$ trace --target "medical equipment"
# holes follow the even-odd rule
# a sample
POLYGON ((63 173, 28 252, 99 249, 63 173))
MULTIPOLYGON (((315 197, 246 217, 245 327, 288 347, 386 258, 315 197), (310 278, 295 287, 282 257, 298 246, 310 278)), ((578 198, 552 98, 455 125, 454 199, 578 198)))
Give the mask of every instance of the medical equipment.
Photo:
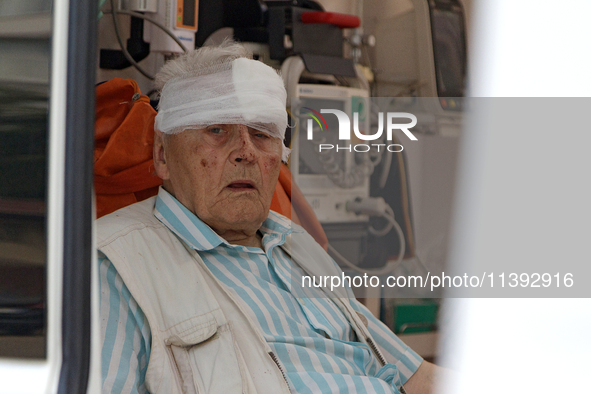
POLYGON ((459 0, 409 0, 407 6, 397 10, 389 17, 379 18, 374 34, 382 39, 376 41, 375 52, 375 67, 382 71, 376 75, 378 89, 377 95, 384 97, 430 97, 435 99, 422 101, 422 107, 416 110, 421 131, 425 133, 458 136, 461 128, 463 104, 462 98, 465 94, 466 78, 466 34, 463 8, 459 0))
MULTIPOLYGON (((367 239, 376 236, 383 236, 395 226, 396 230, 394 237, 398 237, 398 258, 391 264, 386 264, 386 258, 380 261, 374 260, 372 267, 380 267, 371 272, 378 274, 389 272, 404 258, 405 239, 404 233, 396 221, 391 208, 388 213, 375 211, 371 214, 390 218, 385 228, 370 235, 369 212, 346 208, 356 202, 371 203, 370 192, 370 177, 376 164, 380 162, 384 151, 361 152, 357 150, 359 140, 341 140, 337 132, 340 126, 338 117, 326 114, 319 123, 318 116, 323 109, 341 111, 362 134, 369 134, 374 116, 373 105, 369 99, 370 84, 361 66, 352 64, 351 59, 342 59, 342 35, 339 31, 341 41, 338 45, 339 53, 328 52, 331 56, 326 56, 317 48, 312 45, 305 48, 311 52, 287 57, 283 62, 281 69, 288 94, 288 103, 294 124, 290 167, 295 181, 300 187, 322 225, 330 242, 329 250, 337 262, 348 269, 366 272, 366 268, 360 268, 367 254, 367 239), (334 150, 321 149, 330 145, 334 150)), ((306 45, 297 46, 294 40, 292 48, 275 49, 275 56, 283 57, 306 45)), ((299 25, 296 18, 291 20, 294 27, 299 25)), ((294 33, 288 37, 298 40, 298 34, 294 33)), ((305 16, 298 10, 300 16, 303 21, 305 16)), ((271 44, 271 53, 273 58, 273 49, 271 44)), ((408 233, 413 231, 405 228, 408 233)))
MULTIPOLYGON (((185 45, 185 47, 191 49, 195 47, 195 34, 198 28, 198 0, 165 0, 157 2, 157 9, 153 17, 156 21, 160 22, 168 29, 185 45)), ((146 40, 150 42, 151 47, 151 51, 168 54, 175 53, 182 53, 182 51, 176 43, 170 36, 163 34, 156 26, 151 26, 146 29, 145 34, 146 40)), ((150 11, 154 8, 153 6, 150 11)))
POLYGON ((185 47, 191 49, 195 47, 195 36, 198 26, 198 18, 199 4, 198 0, 119 0, 116 6, 118 12, 123 11, 141 13, 140 15, 131 15, 139 18, 143 15, 156 22, 146 27, 145 31, 143 32, 144 38, 149 44, 149 50, 153 52, 159 52, 167 54, 178 53, 183 53, 182 46, 179 49, 178 41, 182 42, 185 47), (163 28, 173 34, 162 34, 163 28))
MULTIPOLYGON (((359 164, 355 162, 355 154, 346 154, 351 145, 350 141, 338 141, 338 125, 336 117, 325 115, 328 130, 322 131, 316 126, 313 140, 307 140, 306 123, 306 107, 319 111, 324 108, 336 108, 348 114, 350 119, 353 119, 353 110, 359 108, 358 103, 363 103, 362 97, 368 98, 368 92, 362 89, 312 84, 298 84, 295 93, 296 102, 292 99, 291 113, 297 119, 292 140, 291 170, 295 181, 309 201, 321 223, 360 222, 367 222, 367 216, 363 215, 359 216, 352 212, 347 212, 345 205, 347 201, 369 197, 369 179, 373 166, 365 171, 353 171, 359 164), (318 147, 320 143, 336 145, 344 148, 346 152, 333 150, 320 152, 318 147)), ((367 130, 369 126, 368 109, 362 106, 359 116, 363 129, 367 130)))
MULTIPOLYGON (((295 181, 301 189, 322 225, 330 242, 329 252, 338 263, 346 269, 374 275, 381 275, 390 272, 402 262, 406 249, 405 233, 409 235, 408 250, 410 256, 414 255, 414 244, 410 220, 403 221, 404 231, 397 221, 392 208, 380 197, 375 198, 370 196, 370 180, 375 166, 383 159, 396 153, 386 152, 385 143, 381 151, 374 148, 371 152, 356 148, 369 145, 357 143, 360 139, 340 140, 338 131, 340 126, 337 117, 327 114, 323 117, 320 112, 340 111, 353 121, 352 127, 363 134, 371 134, 377 115, 377 104, 369 98, 367 89, 322 84, 298 83, 298 72, 304 76, 303 60, 293 56, 283 63, 283 74, 291 100, 291 113, 295 126, 292 141, 291 170, 295 181), (397 258, 388 262, 390 247, 381 248, 386 252, 378 256, 367 247, 373 239, 386 236, 393 229, 392 235, 397 240, 387 242, 395 244, 393 254, 397 258), (387 222, 376 229, 369 216, 383 217, 387 222), (372 260, 367 267, 368 256, 372 260), (327 145, 334 148, 323 150, 327 145), (317 115, 322 118, 322 122, 318 121, 317 115), (312 118, 318 122, 313 124, 312 118)), ((356 82, 361 86, 368 85, 361 75, 356 82)), ((321 77, 308 73, 304 75, 308 80, 321 77)), ((384 138, 370 142, 381 143, 384 138)), ((402 214, 403 219, 409 216, 402 214)))
POLYGON ((196 7, 194 13, 188 5, 185 10, 180 4, 174 14, 176 21, 171 21, 171 6, 175 0, 167 0, 166 4, 158 6, 157 0, 132 1, 123 1, 118 4, 114 0, 110 0, 111 9, 100 14, 111 14, 115 36, 120 49, 100 49, 100 68, 121 70, 130 66, 134 67, 143 75, 149 79, 154 80, 152 73, 138 64, 152 52, 161 52, 166 54, 181 53, 194 48, 194 39, 196 28, 196 7), (124 45, 117 15, 130 15, 130 37, 124 45), (160 31, 153 40, 148 36, 151 28, 160 31), (144 21, 149 22, 149 27, 146 31, 148 42, 144 41, 144 21), (155 13, 159 9, 164 16, 155 13), (164 42, 164 50, 161 48, 164 42))

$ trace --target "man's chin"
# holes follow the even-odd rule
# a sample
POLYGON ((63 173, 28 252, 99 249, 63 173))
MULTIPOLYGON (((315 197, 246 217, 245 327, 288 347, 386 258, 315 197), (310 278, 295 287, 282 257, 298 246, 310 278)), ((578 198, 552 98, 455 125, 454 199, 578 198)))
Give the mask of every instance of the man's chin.
POLYGON ((259 201, 246 198, 239 198, 234 201, 224 205, 223 207, 218 207, 217 214, 218 220, 229 224, 230 225, 242 226, 247 225, 256 226, 257 230, 260 225, 268 216, 268 209, 263 209, 259 201))

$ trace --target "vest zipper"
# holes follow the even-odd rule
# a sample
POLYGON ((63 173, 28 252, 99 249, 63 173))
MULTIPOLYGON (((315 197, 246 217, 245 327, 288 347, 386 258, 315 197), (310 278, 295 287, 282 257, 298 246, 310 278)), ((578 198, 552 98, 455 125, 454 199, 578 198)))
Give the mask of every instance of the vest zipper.
MULTIPOLYGON (((368 344, 378 359, 382 364, 382 366, 386 365, 387 363, 383 356, 377 347, 375 343, 372 338, 368 337, 367 336, 366 340, 368 344)), ((403 386, 400 386, 399 390, 401 394, 407 394, 403 386)))
POLYGON ((366 340, 368 345, 369 345, 377 359, 381 362, 382 366, 386 366, 387 362, 379 350, 371 337, 367 337, 366 340))
POLYGON ((272 359, 275 363, 280 371, 289 389, 289 387, 290 387, 287 379, 286 374, 276 355, 272 352, 267 353, 270 355, 272 359))

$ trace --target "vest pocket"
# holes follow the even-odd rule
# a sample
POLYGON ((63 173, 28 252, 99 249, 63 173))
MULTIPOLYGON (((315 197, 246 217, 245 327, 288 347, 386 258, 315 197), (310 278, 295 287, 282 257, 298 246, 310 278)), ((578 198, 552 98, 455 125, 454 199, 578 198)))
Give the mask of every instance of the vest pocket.
POLYGON ((168 349, 174 360, 180 379, 183 393, 190 394, 201 394, 205 393, 218 394, 238 394, 245 393, 247 385, 243 384, 243 367, 239 364, 244 362, 241 356, 239 356, 232 331, 231 324, 227 323, 218 327, 211 327, 201 335, 197 336, 192 335, 189 341, 185 338, 173 337, 166 341, 168 349))

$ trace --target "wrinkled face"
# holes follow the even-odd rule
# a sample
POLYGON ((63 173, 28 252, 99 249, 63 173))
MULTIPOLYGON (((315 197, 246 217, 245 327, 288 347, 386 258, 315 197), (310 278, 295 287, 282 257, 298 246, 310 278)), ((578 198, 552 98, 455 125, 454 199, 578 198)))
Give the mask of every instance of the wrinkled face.
POLYGON ((157 175, 163 179, 165 188, 198 217, 219 233, 229 230, 238 231, 256 232, 267 216, 280 169, 282 150, 282 140, 243 125, 213 125, 203 129, 188 129, 180 133, 165 136, 155 131, 154 160, 157 175))

